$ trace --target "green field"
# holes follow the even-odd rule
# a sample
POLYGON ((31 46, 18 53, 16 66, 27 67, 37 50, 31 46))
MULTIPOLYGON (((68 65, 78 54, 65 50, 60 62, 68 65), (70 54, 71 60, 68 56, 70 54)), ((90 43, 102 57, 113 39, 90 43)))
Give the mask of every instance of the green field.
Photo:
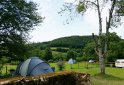
MULTIPOLYGON (((72 69, 71 70, 71 65, 70 65, 66 63, 65 65, 65 69, 63 70, 75 71, 80 72, 87 73, 91 74, 91 79, 92 85, 124 85, 124 68, 120 68, 110 67, 106 67, 106 75, 102 75, 98 74, 100 73, 99 69, 99 65, 98 64, 94 64, 83 62, 84 63, 80 63, 72 65, 72 69)), ((56 68, 56 71, 58 71, 58 69, 56 63, 52 63, 50 64, 51 66, 56 68)))
MULTIPOLYGON (((71 69, 71 65, 70 65, 66 63, 65 62, 65 66, 64 70, 71 71, 75 71, 80 72, 87 73, 91 74, 91 79, 92 85, 124 85, 124 68, 107 67, 106 68, 106 75, 103 75, 105 76, 99 74, 99 66, 98 64, 94 64, 83 62, 81 63, 73 64, 71 69)), ((51 68, 52 67, 55 67, 55 71, 59 71, 56 63, 50 63, 51 68)), ((14 65, 5 65, 8 67, 8 71, 10 69, 14 69, 17 67, 14 65)), ((2 71, 3 74, 7 73, 6 72, 5 66, 4 69, 2 71)), ((9 74, 9 71, 8 72, 9 74)))

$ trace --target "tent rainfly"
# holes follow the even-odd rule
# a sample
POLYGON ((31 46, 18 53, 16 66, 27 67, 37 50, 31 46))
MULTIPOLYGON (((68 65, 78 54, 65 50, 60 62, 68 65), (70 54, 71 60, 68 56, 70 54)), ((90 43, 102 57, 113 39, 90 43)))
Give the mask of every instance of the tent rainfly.
POLYGON ((75 60, 71 58, 70 58, 68 62, 68 64, 75 64, 76 62, 76 60, 75 60))
POLYGON ((36 76, 41 74, 45 74, 53 72, 54 71, 50 68, 49 64, 48 64, 37 57, 33 57, 31 58, 30 58, 23 62, 18 65, 15 72, 14 76, 20 75, 21 76, 36 76))

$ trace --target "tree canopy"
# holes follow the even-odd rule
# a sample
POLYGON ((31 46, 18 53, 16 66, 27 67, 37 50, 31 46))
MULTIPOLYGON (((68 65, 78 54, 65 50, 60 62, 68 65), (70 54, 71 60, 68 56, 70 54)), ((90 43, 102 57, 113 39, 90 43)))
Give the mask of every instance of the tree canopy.
POLYGON ((51 47, 47 47, 45 50, 44 54, 43 59, 47 61, 51 60, 53 58, 51 49, 49 48, 51 47))
POLYGON ((4 55, 6 55, 10 53, 12 55, 20 55, 20 53, 17 53, 17 49, 22 50, 22 44, 24 47, 24 44, 26 41, 27 40, 29 31, 33 30, 34 29, 33 26, 35 26, 39 24, 41 21, 42 23, 43 18, 37 13, 37 4, 33 2, 25 0, 0 0, 0 49, 1 49, 0 53, 4 55))

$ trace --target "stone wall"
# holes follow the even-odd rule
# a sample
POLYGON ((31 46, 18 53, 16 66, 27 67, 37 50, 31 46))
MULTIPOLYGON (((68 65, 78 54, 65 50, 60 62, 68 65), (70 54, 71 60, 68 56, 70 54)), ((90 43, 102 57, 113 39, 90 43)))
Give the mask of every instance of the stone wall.
POLYGON ((29 77, 17 77, 5 79, 1 79, 0 81, 0 85, 91 85, 90 81, 89 78, 90 80, 90 76, 91 75, 77 72, 72 72, 65 71, 61 72, 56 72, 48 74, 40 75, 41 76, 29 77))

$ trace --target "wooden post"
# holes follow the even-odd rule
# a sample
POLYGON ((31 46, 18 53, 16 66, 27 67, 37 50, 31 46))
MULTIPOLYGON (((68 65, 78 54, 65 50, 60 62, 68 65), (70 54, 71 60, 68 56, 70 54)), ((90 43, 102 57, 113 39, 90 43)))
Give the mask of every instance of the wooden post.
POLYGON ((6 76, 8 74, 7 71, 8 69, 6 65, 6 76))
POLYGON ((79 61, 78 63, 78 70, 79 68, 79 61))

